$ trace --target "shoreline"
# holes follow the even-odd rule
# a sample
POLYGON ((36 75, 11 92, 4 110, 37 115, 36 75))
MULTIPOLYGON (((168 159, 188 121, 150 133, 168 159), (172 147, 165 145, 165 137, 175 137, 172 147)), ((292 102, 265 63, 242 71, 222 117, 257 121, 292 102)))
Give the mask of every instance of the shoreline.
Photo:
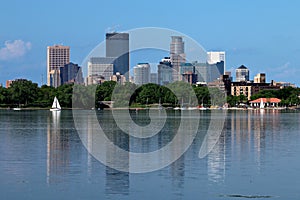
MULTIPOLYGON (((199 108, 188 110, 190 109, 175 109, 172 107, 165 107, 161 108, 155 107, 151 107, 147 108, 143 107, 137 107, 133 108, 129 107, 120 107, 118 108, 110 108, 98 109, 90 108, 92 109, 74 108, 62 108, 62 112, 64 110, 93 110, 97 111, 104 110, 129 110, 133 111, 144 110, 159 110, 163 109, 167 110, 184 111, 190 111, 197 110, 201 111, 218 110, 240 110, 242 111, 247 110, 251 111, 264 110, 300 110, 300 108, 298 107, 277 107, 271 108, 273 107, 261 109, 259 108, 240 108, 236 107, 226 108, 214 108, 216 107, 210 108, 205 108, 205 110, 199 109, 199 108)), ((50 110, 50 106, 49 108, 33 107, 29 107, 25 108, 21 108, 18 111, 22 110, 26 111, 33 110, 50 110)), ((0 107, 0 110, 12 110, 17 111, 13 108, 9 107, 6 108, 0 107)))

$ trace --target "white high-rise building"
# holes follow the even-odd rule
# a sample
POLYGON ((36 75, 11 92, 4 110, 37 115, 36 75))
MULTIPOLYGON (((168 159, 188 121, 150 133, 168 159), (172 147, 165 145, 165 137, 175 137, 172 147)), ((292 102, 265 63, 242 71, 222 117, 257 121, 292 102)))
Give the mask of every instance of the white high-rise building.
POLYGON ((210 64, 215 64, 222 61, 224 62, 224 72, 226 68, 225 61, 225 52, 223 51, 210 51, 212 52, 207 52, 207 63, 210 64))
POLYGON ((52 46, 48 46, 47 49, 47 85, 49 86, 58 87, 60 84, 59 72, 60 68, 61 67, 70 62, 70 47, 68 46, 59 45, 56 45, 52 46))
POLYGON ((138 63, 134 68, 134 83, 138 85, 142 85, 145 84, 150 83, 150 67, 149 63, 138 63))

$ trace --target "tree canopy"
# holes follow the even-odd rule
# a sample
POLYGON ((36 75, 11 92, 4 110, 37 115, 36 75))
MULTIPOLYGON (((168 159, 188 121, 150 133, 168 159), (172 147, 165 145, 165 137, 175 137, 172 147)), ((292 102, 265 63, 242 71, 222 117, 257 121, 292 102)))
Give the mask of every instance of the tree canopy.
MULTIPOLYGON (((51 87, 44 85, 39 88, 37 84, 27 80, 15 80, 9 88, 0 87, 0 107, 13 107, 17 106, 26 107, 38 107, 45 108, 50 107, 56 95, 62 107, 69 108, 73 107, 91 109, 103 106, 102 101, 114 101, 114 107, 141 106, 141 107, 159 103, 164 106, 171 106, 173 107, 181 105, 198 106, 196 105, 211 106, 221 106, 226 102, 232 106, 236 106, 240 103, 247 103, 247 99, 244 95, 236 96, 227 96, 221 91, 216 88, 210 88, 202 86, 191 86, 187 83, 183 82, 176 82, 163 86, 151 83, 140 86, 128 82, 124 85, 120 85, 112 81, 107 81, 100 85, 94 85, 86 86, 82 85, 66 84, 56 88, 51 87)), ((289 106, 300 104, 300 89, 289 87, 278 90, 264 90, 252 96, 251 100, 263 97, 267 98, 274 97, 278 98, 282 100, 281 104, 289 106)))

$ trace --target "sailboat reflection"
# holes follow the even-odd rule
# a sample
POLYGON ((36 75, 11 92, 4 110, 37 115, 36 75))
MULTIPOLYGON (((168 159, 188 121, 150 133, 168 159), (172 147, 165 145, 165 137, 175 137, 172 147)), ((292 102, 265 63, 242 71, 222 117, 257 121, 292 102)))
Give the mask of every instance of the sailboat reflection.
POLYGON ((67 137, 64 137, 63 133, 61 131, 61 113, 62 112, 58 111, 56 112, 51 112, 51 113, 48 118, 47 129, 47 184, 51 184, 63 181, 64 173, 65 175, 69 166, 69 153, 70 155, 69 147, 69 141, 67 137))

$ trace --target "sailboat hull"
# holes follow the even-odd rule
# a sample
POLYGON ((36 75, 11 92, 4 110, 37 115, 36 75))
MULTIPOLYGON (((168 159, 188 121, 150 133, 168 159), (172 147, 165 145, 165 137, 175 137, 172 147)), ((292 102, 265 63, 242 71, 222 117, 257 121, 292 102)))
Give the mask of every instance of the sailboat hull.
POLYGON ((61 109, 57 108, 51 108, 50 111, 61 111, 61 109))

